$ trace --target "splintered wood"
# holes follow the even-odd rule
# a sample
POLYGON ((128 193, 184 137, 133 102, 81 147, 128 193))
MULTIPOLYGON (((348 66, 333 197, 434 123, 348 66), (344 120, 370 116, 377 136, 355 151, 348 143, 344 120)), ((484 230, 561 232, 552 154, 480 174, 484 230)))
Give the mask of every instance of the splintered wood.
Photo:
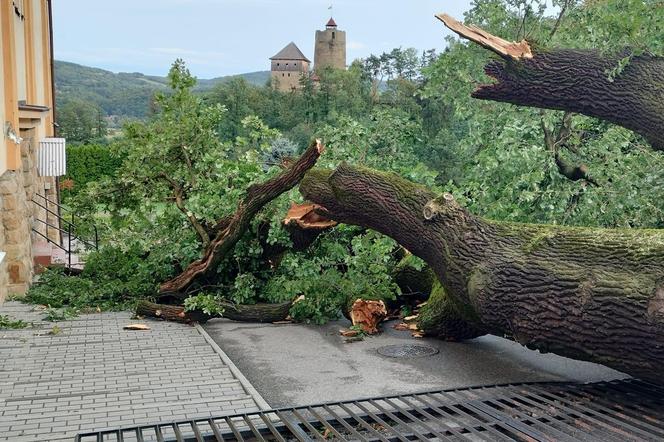
POLYGON ((325 229, 336 226, 338 222, 325 218, 314 211, 321 207, 316 204, 299 204, 292 202, 289 210, 283 222, 286 225, 290 225, 294 224, 303 229, 325 229))
POLYGON ((150 327, 144 324, 128 324, 123 327, 123 329, 128 330, 136 330, 141 331, 148 330, 152 329, 150 327))
POLYGON ((387 311, 385 303, 381 300, 381 301, 358 299, 353 302, 350 312, 350 315, 353 325, 359 326, 365 333, 374 334, 378 332, 378 326, 383 319, 387 316, 387 311))
POLYGON ((526 40, 519 42, 511 42, 491 34, 476 26, 467 26, 445 13, 441 13, 435 15, 445 26, 462 37, 472 41, 487 49, 492 51, 502 57, 510 57, 516 60, 523 58, 532 58, 533 56, 530 46, 526 40))

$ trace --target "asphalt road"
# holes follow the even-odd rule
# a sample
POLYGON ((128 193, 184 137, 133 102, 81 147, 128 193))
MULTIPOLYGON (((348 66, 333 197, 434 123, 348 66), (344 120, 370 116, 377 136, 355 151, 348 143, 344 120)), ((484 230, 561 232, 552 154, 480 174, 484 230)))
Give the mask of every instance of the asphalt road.
POLYGON ((389 323, 383 325, 384 333, 359 342, 345 343, 338 330, 349 325, 348 321, 339 321, 320 326, 294 324, 284 325, 240 323, 224 319, 215 319, 203 326, 206 330, 272 407, 300 405, 437 389, 515 382, 538 381, 576 381, 583 382, 605 380, 628 377, 621 373, 600 365, 568 359, 551 354, 540 354, 511 341, 493 336, 486 336, 460 343, 446 342, 429 338, 412 339, 409 332, 394 330, 389 323), (377 350, 384 345, 413 344, 433 347, 439 351, 435 355, 417 358, 392 358, 380 355, 377 350))

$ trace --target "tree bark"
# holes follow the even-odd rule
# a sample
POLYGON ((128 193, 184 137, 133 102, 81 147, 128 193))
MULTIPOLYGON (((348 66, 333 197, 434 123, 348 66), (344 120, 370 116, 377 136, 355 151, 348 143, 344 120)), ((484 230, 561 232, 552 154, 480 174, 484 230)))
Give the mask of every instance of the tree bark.
POLYGON ((475 98, 549 109, 571 111, 606 120, 629 129, 645 137, 655 150, 664 150, 664 58, 645 53, 637 55, 628 49, 615 54, 604 54, 597 50, 583 50, 561 49, 542 50, 531 47, 525 39, 519 43, 509 42, 494 36, 476 27, 463 25, 448 15, 439 13, 438 18, 449 28, 458 34, 498 54, 503 59, 492 61, 485 66, 485 73, 497 81, 493 84, 481 86, 471 94, 475 98))
POLYGON ((265 205, 293 187, 299 182, 308 170, 314 166, 324 148, 319 140, 315 140, 298 160, 280 174, 263 183, 253 185, 248 188, 245 196, 239 204, 235 213, 229 218, 224 218, 221 223, 217 226, 218 230, 214 238, 204 250, 203 257, 191 263, 182 273, 170 280, 163 283, 160 287, 160 293, 178 296, 196 279, 202 277, 215 270, 217 266, 228 252, 232 250, 249 226, 252 219, 265 205))
POLYGON ((302 181, 299 188, 304 197, 322 206, 320 213, 327 218, 374 229, 393 238, 411 252, 425 260, 433 269, 454 306, 457 318, 487 333, 506 335, 531 348, 600 363, 654 382, 664 383, 661 370, 664 365, 664 231, 585 228, 495 222, 472 215, 447 194, 437 197, 425 188, 402 179, 395 175, 342 164, 335 171, 311 170, 302 181))
POLYGON ((232 320, 246 322, 258 322, 262 323, 283 321, 287 318, 292 303, 288 302, 275 304, 270 304, 262 303, 247 305, 234 304, 227 302, 218 303, 225 309, 221 316, 232 320))
POLYGON ((449 296, 444 288, 437 280, 432 287, 430 296, 426 304, 421 307, 417 320, 418 329, 430 336, 435 336, 450 341, 459 341, 474 338, 486 334, 485 330, 477 324, 466 320, 462 317, 463 307, 455 304, 454 300, 449 296))
POLYGON ((157 304, 147 301, 141 301, 137 304, 136 311, 137 316, 149 317, 188 324, 194 322, 198 322, 202 323, 206 322, 213 317, 202 312, 196 311, 185 311, 184 307, 171 305, 157 304))

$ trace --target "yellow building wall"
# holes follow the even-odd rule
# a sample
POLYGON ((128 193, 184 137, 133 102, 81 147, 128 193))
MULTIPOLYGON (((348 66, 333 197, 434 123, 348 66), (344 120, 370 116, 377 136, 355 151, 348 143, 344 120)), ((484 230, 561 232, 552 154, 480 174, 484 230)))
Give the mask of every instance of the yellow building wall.
POLYGON ((28 19, 22 19, 18 14, 14 13, 13 15, 14 25, 14 34, 13 36, 15 48, 15 62, 17 91, 17 99, 20 101, 27 101, 27 84, 26 77, 27 73, 25 35, 24 25, 28 19))
MULTIPOLYGON (((5 102, 3 65, 4 61, 4 55, 2 41, 0 38, 0 75, 0 86, 0 156, 0 177, 7 169, 7 149, 4 131, 4 122, 6 121, 5 114, 5 108, 4 104, 5 102)), ((2 14, 0 11, 0 18, 2 14)))
MULTIPOLYGON (((18 106, 19 102, 52 108, 50 60, 50 39, 48 13, 48 6, 46 0, 25 0, 19 3, 22 7, 23 20, 15 11, 12 0, 0 0, 0 29, 2 35, 0 39, 0 114, 0 176, 7 170, 18 170, 21 165, 20 146, 8 139, 5 133, 5 122, 10 122, 15 132, 19 133, 19 115, 18 106)), ((36 128, 36 139, 54 135, 52 112, 49 112, 36 128)))
POLYGON ((50 219, 46 212, 33 203, 36 193, 54 202, 58 201, 55 178, 39 176, 37 168, 39 141, 54 134, 49 17, 48 0, 0 0, 0 251, 7 253, 0 265, 0 305, 8 293, 24 293, 31 283, 36 268, 34 262, 35 245, 45 240, 33 232, 38 232, 55 242, 60 241, 57 229, 47 230, 42 222, 47 221, 56 226, 60 223, 50 219), (19 145, 5 135, 5 122, 9 122, 14 130, 23 140, 19 145), (37 108, 18 109, 21 104, 51 108, 47 113, 37 108), (15 13, 14 4, 19 8, 19 14, 15 13))

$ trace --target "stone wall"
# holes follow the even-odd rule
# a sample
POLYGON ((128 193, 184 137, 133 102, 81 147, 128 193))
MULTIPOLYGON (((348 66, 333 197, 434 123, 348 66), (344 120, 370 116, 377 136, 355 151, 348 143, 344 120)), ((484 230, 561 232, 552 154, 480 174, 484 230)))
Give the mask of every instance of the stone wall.
MULTIPOLYGON (((8 276, 6 262, 7 262, 6 258, 0 257, 0 305, 4 302, 7 296, 8 282, 8 276)), ((4 251, 5 247, 5 241, 4 228, 2 220, 3 207, 4 199, 0 196, 0 251, 4 251)))
POLYGON ((272 84, 274 89, 285 92, 300 88, 300 79, 303 74, 302 72, 294 71, 271 71, 272 80, 272 84))
POLYGON ((37 169, 37 153, 38 143, 33 129, 21 133, 22 138, 21 151, 22 169, 15 171, 6 171, 0 178, 0 250, 7 252, 2 265, 6 271, 0 271, 6 278, 0 277, 0 303, 3 299, 3 293, 10 294, 24 294, 31 283, 34 272, 33 255, 33 241, 38 241, 40 237, 32 232, 33 227, 45 235, 58 237, 56 229, 47 229, 43 223, 37 223, 35 219, 46 220, 46 211, 38 207, 33 201, 34 195, 38 192, 42 195, 55 192, 55 180, 51 177, 39 177, 37 169))
POLYGON ((7 289, 11 293, 24 293, 27 288, 32 276, 32 261, 31 222, 23 182, 23 173, 14 171, 6 171, 0 179, 0 196, 3 201, 2 219, 4 242, 3 250, 6 252, 5 263, 8 279, 7 289))
POLYGON ((314 70, 320 70, 329 67, 336 69, 346 69, 346 33, 337 29, 327 29, 323 31, 316 31, 314 59, 314 70))

